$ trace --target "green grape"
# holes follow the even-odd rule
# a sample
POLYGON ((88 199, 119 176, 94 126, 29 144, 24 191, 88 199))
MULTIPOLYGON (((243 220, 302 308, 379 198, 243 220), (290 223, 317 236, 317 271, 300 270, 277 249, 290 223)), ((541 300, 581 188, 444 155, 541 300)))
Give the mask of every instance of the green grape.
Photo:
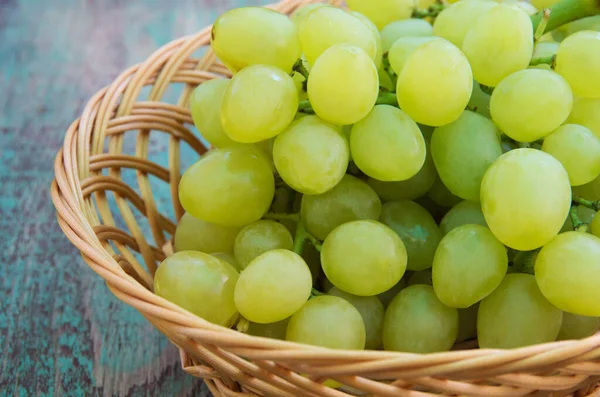
POLYGON ((274 137, 283 131, 294 118, 298 107, 298 94, 292 78, 282 71, 274 67, 261 65, 256 65, 245 68, 235 75, 226 89, 221 104, 221 119, 223 128, 227 135, 236 142, 251 143, 262 141, 274 137))
POLYGON ((154 290, 155 294, 212 323, 228 327, 234 323, 238 315, 238 311, 234 303, 234 291, 238 277, 237 271, 228 263, 207 254, 195 251, 180 251, 166 258, 157 269, 154 279, 154 290))
POLYGON ((589 234, 573 231, 560 234, 542 248, 537 257, 535 264, 535 276, 540 289, 546 298, 555 306, 562 310, 575 314, 590 316, 600 316, 600 292, 596 281, 600 275, 600 264, 598 260, 600 253, 600 238, 589 234))
MULTIPOLYGON (((593 225, 593 219, 595 219, 596 211, 592 209, 582 206, 578 206, 577 210, 577 214, 580 220, 584 223, 593 225)), ((569 231, 573 231, 573 226, 572 221, 570 216, 568 216, 563 226, 560 231, 561 233, 569 231)), ((594 234, 592 230, 588 229, 586 232, 594 234)))
POLYGON ((261 7, 244 7, 230 10, 221 15, 214 23, 211 34, 211 47, 219 59, 232 71, 236 72, 248 66, 258 64, 274 66, 286 72, 290 72, 294 63, 302 55, 296 27, 286 16, 272 10, 261 7))
POLYGON ((407 200, 384 203, 380 220, 394 231, 403 240, 408 256, 408 270, 423 270, 431 267, 435 251, 441 239, 441 233, 437 224, 430 214, 422 207, 414 202, 407 200))
POLYGON ((457 227, 468 224, 474 224, 488 227, 481 209, 481 206, 479 202, 467 201, 465 200, 455 205, 443 218, 440 223, 440 229, 442 236, 444 236, 457 227))
POLYGON ((445 207, 452 207, 462 201, 462 199, 452 194, 437 175, 436 179, 427 194, 427 197, 440 206, 445 207))
POLYGON ((433 26, 433 34, 443 38, 451 42, 458 47, 461 48, 465 37, 470 29, 474 26, 481 16, 498 4, 494 1, 470 0, 461 0, 445 8, 437 17, 433 26))
POLYGON ((384 314, 384 307, 380 300, 375 296, 368 296, 368 297, 352 295, 335 287, 328 291, 328 295, 339 297, 347 301, 358 310, 363 320, 366 333, 365 349, 373 350, 381 347, 382 343, 382 330, 384 314))
POLYGON ((237 261, 244 270, 250 262, 263 253, 276 249, 282 249, 293 250, 293 237, 285 226, 277 222, 270 220, 260 220, 243 228, 239 233, 235 239, 234 248, 234 254, 237 261))
POLYGON ((269 338, 274 339, 285 340, 286 332, 289 321, 289 317, 285 319, 277 322, 263 324, 251 322, 247 332, 250 335, 269 338))
POLYGON ((588 31, 580 31, 569 36, 561 42, 557 53, 555 70, 567 80, 575 95, 588 98, 600 98, 600 32, 588 31))
POLYGON ((350 14, 356 17, 368 27, 372 34, 375 40, 376 46, 376 52, 374 62, 377 68, 378 68, 382 65, 382 61, 384 49, 383 50, 382 40, 378 29, 374 23, 367 18, 367 17, 360 13, 355 11, 351 11, 350 14))
POLYGON ((497 289, 480 303, 477 318, 477 334, 480 348, 510 349, 554 341, 558 335, 562 321, 563 313, 544 298, 538 287, 534 276, 527 274, 508 274, 497 289))
POLYGON ((358 47, 346 44, 338 44, 327 49, 313 65, 308 82, 308 95, 313 109, 319 117, 334 124, 341 125, 353 124, 363 118, 371 111, 377 99, 379 90, 377 69, 371 58, 363 50, 358 47))
POLYGON ((333 188, 343 177, 347 168, 349 159, 349 150, 348 143, 338 128, 327 123, 315 116, 308 116, 295 121, 281 134, 276 138, 273 149, 273 157, 276 169, 284 181, 295 190, 304 194, 321 194, 333 188))
POLYGON ((502 155, 488 170, 484 176, 481 189, 482 212, 491 231, 501 242, 511 248, 522 251, 534 250, 549 242, 560 230, 568 214, 571 202, 571 191, 567 173, 558 161, 544 152, 533 149, 516 149, 502 155))
POLYGON ((226 135, 222 128, 221 117, 221 100, 230 80, 217 78, 205 82, 196 87, 190 96, 189 101, 190 111, 195 125, 203 137, 212 145, 219 148, 224 147, 234 146, 238 144, 226 135))
POLYGON ((416 285, 420 284, 433 286, 432 273, 432 269, 424 269, 426 270, 417 271, 413 272, 408 279, 407 286, 416 285))
POLYGON ((502 150, 499 132, 492 121, 476 113, 465 110, 457 120, 449 124, 436 128, 431 139, 431 152, 439 177, 453 194, 466 200, 479 201, 481 181, 485 172, 494 161, 502 155, 502 150))
POLYGON ((455 342, 458 334, 459 322, 459 317, 457 309, 448 307, 439 301, 431 286, 419 284, 405 288, 393 299, 385 313, 383 328, 383 344, 385 350, 389 350, 416 353, 429 353, 449 350, 455 342))
POLYGON ((389 304, 393 299, 400 291, 406 287, 406 282, 403 277, 401 280, 388 290, 377 295, 378 298, 382 303, 385 308, 387 308, 389 304))
POLYGON ((459 326, 458 335, 456 341, 458 343, 472 339, 477 336, 477 315, 479 307, 479 303, 477 303, 468 308, 458 310, 459 320, 459 326))
POLYGON ((367 219, 378 220, 381 213, 381 201, 375 192, 363 181, 351 175, 344 175, 341 181, 332 189, 320 195, 306 195, 302 197, 301 216, 308 231, 320 240, 324 240, 333 229, 345 223, 356 220, 367 219))
POLYGON ((409 0, 347 0, 347 4, 350 9, 361 13, 370 19, 378 28, 380 30, 393 21, 410 18, 415 7, 414 2, 409 0))
POLYGON ((338 44, 348 44, 360 48, 366 52, 373 62, 376 60, 377 52, 377 41, 369 27, 362 20, 351 14, 339 8, 326 6, 315 8, 305 15, 300 24, 298 30, 298 35, 304 55, 310 64, 314 65, 317 59, 329 48, 338 44))
MULTIPOLYGON (((482 90, 480 84, 474 81, 471 97, 467 106, 468 109, 473 111, 487 118, 491 118, 490 108, 490 104, 491 96, 482 90)), ((482 1, 480 0, 473 0, 476 1, 482 1)))
POLYGON ((401 239, 395 234, 393 230, 378 222, 370 220, 359 220, 343 224, 332 231, 324 241, 321 252, 321 261, 324 272, 328 279, 338 288, 355 295, 364 296, 377 295, 391 288, 400 280, 406 269, 407 258, 406 249, 401 239))
POLYGON ((405 37, 432 36, 433 34, 433 29, 430 23, 422 19, 412 18, 408 19, 394 21, 385 26, 380 32, 383 49, 384 52, 389 51, 394 43, 399 39, 405 37))
MULTIPOLYGON (((589 232, 591 232, 594 236, 599 237, 600 237, 600 216, 596 216, 599 214, 595 213, 592 219, 589 232)), ((585 207, 583 207, 579 206, 578 210, 585 207)))
POLYGON ((572 124, 578 124, 589 128, 596 136, 600 138, 600 99, 585 98, 575 97, 572 110, 566 122, 572 124))
POLYGON ((243 316, 250 321, 263 324, 280 321, 290 316, 301 308, 309 297, 312 289, 312 278, 309 268, 301 257, 292 251, 281 249, 276 249, 264 253, 255 258, 240 275, 235 290, 234 298, 236 307, 243 316))
POLYGON ((416 37, 402 37, 395 41, 388 52, 388 58, 392 69, 397 75, 403 70, 404 66, 412 53, 423 44, 436 40, 438 40, 432 36, 418 36, 416 37))
POLYGON ((564 311, 562 325, 557 340, 570 340, 586 338, 595 334, 600 327, 600 317, 592 317, 577 315, 566 312, 564 311))
MULTIPOLYGON (((475 78, 478 82, 487 86, 494 87, 507 76, 517 71, 527 68, 531 59, 533 51, 533 31, 531 19, 523 10, 508 4, 498 4, 482 14, 474 25, 467 33, 463 40, 462 49, 469 61, 475 78)), ((535 99, 547 99, 542 94, 535 99)))
POLYGON ((504 4, 511 4, 516 6, 520 8, 524 11, 530 16, 534 15, 538 13, 538 9, 534 6, 528 1, 524 0, 511 0, 507 1, 503 1, 504 4))
POLYGON ((299 26, 302 22, 306 15, 315 8, 327 6, 325 4, 319 3, 315 3, 313 4, 307 4, 300 7, 293 12, 290 17, 290 20, 296 24, 296 26, 299 26))
POLYGON ((359 311, 347 301, 339 297, 322 295, 311 299, 297 312, 291 318, 288 324, 285 340, 335 349, 356 350, 364 349, 366 338, 365 326, 359 311))
POLYGON ((204 221, 234 227, 244 226, 260 219, 267 211, 274 196, 274 179, 271 166, 263 155, 254 149, 245 147, 234 147, 213 150, 206 154, 183 174, 179 186, 179 199, 184 209, 193 216, 204 221))
POLYGON ((569 36, 573 34, 583 30, 592 31, 596 31, 596 32, 600 31, 600 15, 595 15, 576 20, 564 25, 566 35, 569 36))
POLYGON ((588 183, 580 186, 574 186, 572 189, 574 195, 582 197, 593 201, 600 200, 600 176, 588 183))
POLYGON ((531 142, 546 137, 566 120, 572 108, 573 96, 568 83, 559 75, 549 70, 537 69, 527 69, 512 74, 500 82, 491 95, 490 108, 492 119, 504 133, 514 140, 521 142, 531 142))
POLYGON ((471 68, 467 59, 460 50, 451 43, 441 38, 437 38, 421 45, 410 54, 398 76, 397 85, 397 97, 399 105, 412 119, 419 123, 432 126, 438 126, 450 123, 457 119, 463 111, 469 101, 472 90, 473 78, 471 68))
POLYGON ((465 308, 472 306, 493 292, 501 283, 506 273, 508 265, 508 259, 506 249, 502 243, 496 239, 489 229, 481 225, 467 224, 458 227, 449 232, 440 242, 433 259, 432 276, 434 290, 441 302, 450 307, 465 308))
POLYGON ((350 138, 350 146, 354 162, 362 172, 373 178, 383 181, 402 181, 414 177, 423 166, 426 155, 425 141, 416 123, 401 110, 391 105, 376 105, 365 118, 357 122, 352 128, 350 138))
POLYGON ((198 251, 206 253, 221 252, 233 253, 233 243, 240 229, 239 227, 233 227, 220 225, 207 222, 194 218, 191 214, 185 213, 178 223, 174 237, 174 241, 175 251, 198 251))

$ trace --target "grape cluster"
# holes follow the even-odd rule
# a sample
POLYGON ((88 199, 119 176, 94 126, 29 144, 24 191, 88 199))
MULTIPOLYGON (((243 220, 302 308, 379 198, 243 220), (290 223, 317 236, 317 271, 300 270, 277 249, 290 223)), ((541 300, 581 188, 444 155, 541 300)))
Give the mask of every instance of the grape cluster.
POLYGON ((213 25, 211 45, 216 55, 233 73, 233 78, 208 80, 193 91, 189 103, 194 124, 213 148, 182 175, 178 195, 185 211, 174 236, 175 253, 158 266, 153 291, 210 322, 261 336, 338 349, 379 349, 423 353, 448 350, 456 343, 476 338, 481 348, 509 348, 592 335, 600 327, 600 173, 600 16, 591 16, 571 22, 567 10, 579 0, 563 0, 548 12, 538 13, 535 7, 550 7, 549 2, 462 0, 450 4, 420 0, 418 10, 407 0, 347 0, 349 10, 318 4, 301 7, 290 17, 262 7, 239 8, 225 13, 213 25))

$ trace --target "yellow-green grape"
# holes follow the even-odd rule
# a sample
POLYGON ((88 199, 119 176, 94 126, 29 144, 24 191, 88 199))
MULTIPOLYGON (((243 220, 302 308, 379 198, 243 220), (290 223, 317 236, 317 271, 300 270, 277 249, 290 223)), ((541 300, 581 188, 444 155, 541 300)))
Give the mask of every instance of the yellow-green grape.
POLYGON ((327 7, 318 7, 312 10, 302 19, 298 29, 298 35, 304 55, 310 64, 314 65, 317 59, 329 48, 338 44, 346 44, 355 46, 360 48, 366 52, 373 62, 376 60, 377 52, 377 41, 371 30, 362 20, 351 14, 339 8, 326 6, 327 7))
POLYGON ((276 138, 273 149, 273 157, 276 169, 284 181, 295 190, 305 194, 322 194, 337 185, 344 175, 348 165, 349 157, 349 149, 347 141, 338 128, 327 123, 315 116, 308 116, 295 121, 281 134, 276 138))
POLYGON ((251 143, 262 141, 274 137, 283 131, 294 118, 298 107, 298 94, 293 79, 281 70, 271 66, 256 65, 245 68, 235 75, 226 89, 221 104, 221 119, 223 128, 227 135, 236 142, 251 143))
POLYGON ((479 307, 479 303, 476 304, 468 308, 458 310, 459 320, 459 328, 456 343, 466 341, 475 338, 477 334, 477 314, 479 307))
POLYGON ((287 326, 289 322, 289 318, 284 319, 284 320, 272 323, 261 324, 252 322, 249 327, 247 331, 249 335, 281 340, 285 340, 287 326))
POLYGON ((436 128, 431 138, 431 151, 437 172, 444 184, 453 194, 466 200, 479 201, 481 182, 484 174, 491 164, 502 155, 502 150, 499 132, 493 122, 481 115, 467 110, 463 112, 457 120, 449 124, 436 128))
POLYGON ((600 138, 600 99, 575 97, 571 112, 566 122, 573 124, 578 124, 589 128, 596 136, 600 138))
POLYGON ((600 32, 590 31, 580 31, 569 36, 561 42, 556 57, 556 63, 555 70, 567 80, 575 95, 588 98, 600 98, 600 32))
POLYGON ((406 19, 410 18, 415 7, 414 2, 410 0, 347 0, 347 4, 350 9, 361 13, 370 19, 378 27, 379 31, 391 22, 398 20, 406 19))
POLYGON ((374 62, 378 69, 382 64, 382 59, 384 51, 381 37, 378 29, 374 23, 367 18, 367 17, 360 13, 355 11, 349 12, 356 17, 368 27, 372 34, 375 40, 376 46, 376 52, 374 62))
POLYGON ((240 227, 259 220, 267 211, 274 196, 274 179, 271 166, 267 161, 264 155, 254 149, 245 147, 233 147, 213 150, 206 154, 183 174, 179 186, 179 199, 184 209, 193 216, 204 221, 229 226, 240 227))
POLYGON ((425 125, 438 126, 450 123, 458 118, 467 105, 472 91, 473 77, 469 63, 464 55, 458 48, 448 41, 439 38, 423 44, 413 51, 406 61, 398 76, 397 87, 397 96, 400 107, 415 121, 425 125))
POLYGON ((223 130, 221 120, 221 99, 230 81, 226 79, 219 78, 206 81, 195 88, 190 96, 189 101, 190 111, 195 125, 202 136, 212 145, 219 148, 233 146, 239 144, 227 136, 223 130))
POLYGON ((412 272, 407 282, 407 286, 421 284, 433 286, 432 273, 432 269, 426 269, 424 270, 412 272))
POLYGON ((576 20, 565 25, 566 36, 569 36, 573 34, 583 30, 594 31, 600 31, 600 15, 595 15, 576 20))
MULTIPOLYGON (((596 213, 593 218, 591 222, 590 229, 592 230, 590 230, 593 235, 597 237, 600 237, 600 216, 596 213)), ((579 207, 578 209, 581 208, 583 207, 579 207)))
POLYGON ((571 185, 576 186, 582 185, 590 182, 600 175, 600 139, 592 131, 585 127, 574 124, 567 124, 561 126, 543 140, 542 150, 550 154, 561 162, 568 174, 571 185))
POLYGON ((430 23, 422 19, 412 18, 408 19, 394 21, 384 27, 380 32, 382 41, 383 51, 385 52, 389 51, 394 43, 399 39, 405 37, 432 36, 433 34, 433 29, 430 23))
POLYGON ((381 301, 375 296, 368 296, 368 297, 352 295, 335 287, 328 291, 328 295, 339 297, 347 301, 357 309, 363 319, 366 335, 365 349, 373 350, 381 347, 382 343, 382 331, 384 314, 385 310, 381 301))
POLYGON ((572 190, 574 195, 583 197, 589 200, 600 200, 600 176, 592 181, 584 185, 578 186, 574 186, 572 190))
POLYGON ((504 133, 514 140, 521 142, 532 142, 547 136, 565 121, 571 112, 573 97, 571 89, 565 79, 552 71, 540 69, 527 69, 512 74, 500 82, 491 95, 490 110, 493 120, 504 133))
POLYGON ((600 275, 600 264, 598 260, 600 253, 600 238, 586 233, 574 231, 560 234, 542 248, 537 257, 535 264, 535 277, 540 289, 546 298, 555 306, 562 310, 575 314, 590 316, 600 316, 600 293, 596 281, 600 275))
POLYGON ((549 8, 558 2, 560 0, 531 0, 531 3, 536 9, 541 10, 545 8, 549 8))
MULTIPOLYGON (((467 106, 468 109, 481 115, 487 118, 491 118, 490 108, 490 104, 491 96, 487 93, 482 90, 480 84, 474 81, 471 97, 467 106)), ((482 1, 480 0, 474 0, 477 1, 482 1)))
POLYGON ((524 0, 505 0, 501 2, 504 4, 509 4, 518 7, 524 11, 530 16, 535 15, 538 11, 539 10, 528 1, 524 0))
POLYGON ((465 200, 455 205, 443 218, 440 223, 440 230, 443 236, 444 236, 454 229, 462 225, 473 224, 479 225, 487 227, 487 224, 484 216, 482 212, 480 203, 478 202, 469 201, 465 200))
POLYGON ((313 65, 308 82, 308 95, 313 109, 319 117, 334 124, 341 125, 353 124, 363 118, 371 111, 377 99, 379 89, 377 68, 368 54, 358 47, 346 44, 340 44, 331 47, 325 51, 313 65))
POLYGON ((355 295, 364 296, 377 295, 389 289, 399 281, 406 270, 407 258, 406 249, 403 242, 392 229, 378 222, 370 220, 360 220, 343 224, 332 231, 324 241, 321 252, 321 262, 325 274, 332 284, 342 290, 355 295))
POLYGON ((404 278, 401 279, 401 280, 392 287, 386 291, 382 293, 377 295, 378 298, 382 303, 385 308, 387 308, 389 304, 393 299, 400 291, 406 287, 406 282, 404 278))
POLYGON ((561 164, 549 154, 533 149, 516 149, 502 155, 487 171, 482 181, 481 194, 482 211, 490 229, 501 242, 511 248, 521 251, 533 250, 546 244, 559 232, 569 212, 571 201, 571 191, 567 172, 561 164))
POLYGON ((313 4, 307 4, 298 8, 291 14, 290 19, 293 22, 298 26, 302 23, 302 21, 307 14, 315 8, 327 6, 325 4, 321 3, 315 3, 313 4))
MULTIPOLYGON (((582 222, 586 224, 591 225, 591 228, 586 231, 593 234, 593 221, 596 215, 596 211, 592 209, 582 206, 577 206, 577 214, 579 218, 582 222)), ((560 231, 561 233, 574 230, 571 218, 569 215, 560 231)))
POLYGON ((219 17, 214 23, 211 34, 211 47, 219 59, 234 73, 248 66, 257 64, 270 65, 281 69, 286 72, 291 71, 293 65, 302 53, 298 39, 296 26, 284 15, 272 10, 261 7, 244 7, 230 10, 219 17))
POLYGON ((276 249, 264 253, 255 258, 240 275, 236 286, 234 295, 236 307, 244 317, 252 322, 261 323, 271 323, 283 320, 293 314, 301 308, 309 297, 312 286, 312 278, 310 270, 302 258, 294 252, 283 249, 276 249))
POLYGON ((234 323, 238 315, 238 311, 234 303, 234 291, 238 277, 237 271, 228 263, 205 253, 194 251, 181 251, 170 256, 162 262, 155 273, 154 282, 154 290, 155 294, 210 322, 220 325, 229 327, 234 323))
POLYGON ((239 272, 243 270, 240 264, 238 263, 233 255, 229 253, 219 252, 215 252, 210 254, 212 256, 228 263, 233 267, 239 272))
POLYGON ((449 189, 445 186, 441 179, 437 175, 436 179, 427 194, 428 198, 438 205, 444 207, 452 207, 462 201, 462 199, 452 194, 449 189))
POLYGON ((449 232, 440 242, 433 259, 432 276, 434 290, 441 302, 450 307, 463 308, 470 307, 484 298, 494 291, 502 281, 507 271, 508 261, 506 249, 502 243, 496 239, 489 229, 481 225, 467 224, 458 227, 449 232))
POLYGON ((449 41, 460 48, 462 47, 463 41, 469 30, 474 26, 481 16, 498 4, 494 1, 480 0, 462 0, 456 2, 443 10, 437 17, 433 26, 433 34, 449 41))
POLYGON ((355 124, 352 128, 350 138, 350 144, 353 160, 360 170, 370 177, 383 181, 403 181, 415 176, 422 167, 426 156, 426 148, 425 141, 416 123, 404 111, 389 105, 377 105, 366 117, 355 124))
POLYGON ((353 350, 363 350, 365 345, 366 337, 365 325, 359 312, 354 306, 347 301, 339 297, 323 295, 311 299, 297 312, 291 318, 288 324, 286 335, 286 340, 294 342, 336 349, 353 350))
POLYGON ((566 312, 564 312, 562 324, 557 340, 573 340, 586 338, 595 334, 600 327, 600 317, 592 317, 577 315, 566 312))
POLYGON ((388 52, 388 58, 392 69, 396 74, 400 73, 412 53, 423 44, 436 40, 436 37, 430 36, 419 36, 417 37, 402 37, 395 41, 388 52))
MULTIPOLYGON (((531 59, 533 51, 533 31, 531 19, 522 9, 509 4, 498 4, 482 14, 472 28, 467 32, 462 45, 462 49, 468 59, 473 71, 473 75, 478 82, 487 86, 494 87, 507 76, 517 71, 527 68, 531 59)), ((546 98, 540 95, 537 99, 546 98)))
POLYGON ((372 188, 363 181, 353 176, 346 174, 334 188, 320 195, 306 195, 302 196, 301 216, 308 231, 320 240, 324 240, 333 229, 345 223, 356 220, 367 219, 378 220, 381 213, 381 201, 372 188))
POLYGON ((270 220, 260 220, 245 227, 240 231, 235 240, 234 247, 234 254, 236 259, 244 270, 252 260, 265 252, 276 249, 282 249, 293 250, 293 239, 287 228, 283 225, 277 222, 270 220))
POLYGON ((206 253, 223 252, 229 253, 233 252, 233 243, 240 230, 240 227, 233 227, 210 223, 193 217, 192 215, 185 213, 180 220, 177 226, 174 238, 175 251, 198 251, 206 253))
POLYGON ((509 349, 554 341, 558 335, 562 321, 563 313, 546 300, 538 288, 534 275, 522 274, 508 274, 497 289, 480 303, 477 317, 477 334, 480 348, 509 349))
POLYGON ((384 203, 380 220, 394 231, 403 240, 408 256, 408 270, 423 270, 431 267, 435 251, 441 239, 441 233, 438 226, 435 221, 429 213, 417 203, 407 200, 384 203))
POLYGON ((436 296, 431 286, 420 284, 405 288, 393 299, 385 313, 383 329, 383 344, 385 350, 389 350, 414 353, 430 353, 450 350, 457 338, 459 325, 459 317, 457 309, 445 306, 436 296))

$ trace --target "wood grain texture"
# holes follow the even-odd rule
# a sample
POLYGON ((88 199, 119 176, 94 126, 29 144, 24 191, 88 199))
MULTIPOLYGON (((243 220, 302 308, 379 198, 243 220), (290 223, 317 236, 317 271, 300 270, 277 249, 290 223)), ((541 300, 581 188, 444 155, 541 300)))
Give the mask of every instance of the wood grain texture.
MULTIPOLYGON (((48 191, 52 176, 53 160, 68 126, 80 113, 87 99, 96 91, 113 80, 126 67, 144 59, 160 46, 177 37, 195 32, 213 21, 223 10, 243 5, 267 4, 265 0, 182 0, 175 2, 164 0, 0 0, 0 396, 207 396, 208 392, 201 382, 184 374, 180 367, 177 350, 137 312, 114 298, 101 279, 86 266, 76 250, 64 237, 56 222, 48 191)), ((157 144, 150 149, 159 157, 164 146, 157 144)))

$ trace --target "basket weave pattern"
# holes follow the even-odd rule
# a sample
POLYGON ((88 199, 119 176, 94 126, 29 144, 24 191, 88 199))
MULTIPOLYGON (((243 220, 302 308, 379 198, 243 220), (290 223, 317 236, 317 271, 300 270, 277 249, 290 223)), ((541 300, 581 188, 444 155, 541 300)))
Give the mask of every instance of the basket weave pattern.
MULTIPOLYGON (((580 341, 563 341, 508 351, 492 350, 464 350, 426 355, 376 351, 339 351, 250 336, 206 322, 152 293, 152 278, 158 263, 172 252, 169 241, 176 224, 158 212, 149 178, 150 174, 168 185, 176 218, 184 214, 177 195, 180 176, 180 143, 186 143, 200 155, 207 150, 189 128, 193 124, 187 106, 187 98, 194 87, 209 79, 231 75, 209 49, 201 59, 191 59, 192 53, 203 47, 210 47, 210 26, 197 34, 174 41, 160 49, 141 64, 131 67, 89 101, 82 114, 68 129, 63 148, 55 162, 55 178, 51 190, 61 228, 93 270, 106 280, 108 286, 119 299, 134 307, 181 349, 182 366, 190 375, 204 378, 215 397, 270 396, 276 397, 365 395, 412 397, 451 395, 494 397, 541 396, 600 396, 600 389, 596 389, 600 374, 600 335, 580 341), (161 131, 164 142, 168 142, 168 169, 148 160, 149 131, 161 131), (185 83, 176 106, 160 101, 166 90, 172 83, 185 83), (136 208, 147 220, 155 246, 150 245, 131 208, 136 208), (141 196, 121 179, 124 169, 135 170, 141 196), (133 154, 124 150, 124 133, 136 130, 136 144, 133 154), (331 389, 322 385, 329 378, 344 384, 342 389, 331 389), (115 195, 117 210, 108 204, 107 191, 115 195), (152 87, 146 100, 138 100, 144 86, 152 87)), ((286 14, 314 0, 285 0, 271 7, 286 14)))

